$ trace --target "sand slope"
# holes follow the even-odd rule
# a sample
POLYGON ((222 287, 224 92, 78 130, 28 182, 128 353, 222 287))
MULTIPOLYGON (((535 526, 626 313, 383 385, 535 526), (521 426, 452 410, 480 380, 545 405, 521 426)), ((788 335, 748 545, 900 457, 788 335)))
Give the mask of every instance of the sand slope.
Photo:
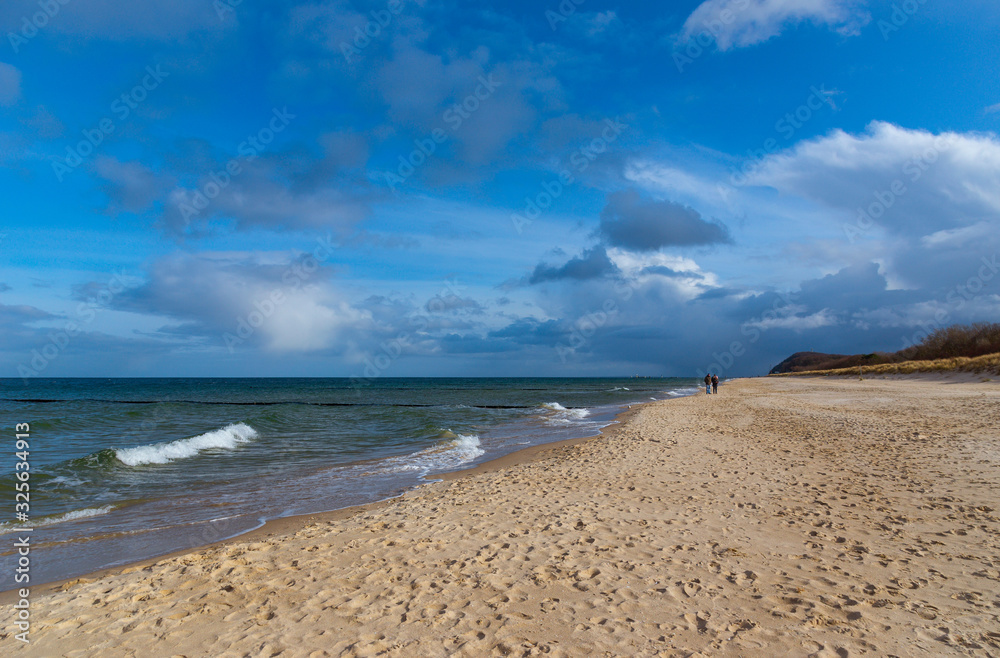
MULTIPOLYGON (((293 534, 235 542, 107 577, 35 599, 32 655, 170 656, 489 655, 756 656, 957 655, 1000 656, 1000 517, 1000 385, 769 378, 723 385, 719 394, 645 405, 619 430, 601 439, 550 452, 533 462, 435 484, 352 518, 308 526, 293 534)), ((9 635, 0 641, 5 651, 15 644, 9 635)))

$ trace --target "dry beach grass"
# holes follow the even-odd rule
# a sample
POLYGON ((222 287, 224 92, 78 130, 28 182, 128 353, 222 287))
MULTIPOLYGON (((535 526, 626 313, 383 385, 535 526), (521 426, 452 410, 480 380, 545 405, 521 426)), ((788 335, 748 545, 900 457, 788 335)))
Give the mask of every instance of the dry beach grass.
MULTIPOLYGON (((172 656, 511 655, 717 656, 1000 655, 1000 503, 1000 386, 990 383, 946 383, 923 380, 864 381, 822 378, 771 378, 723 384, 720 394, 647 404, 630 412, 626 422, 598 439, 541 452, 529 461, 473 471, 344 518, 312 520, 294 531, 257 535, 62 587, 33 601, 32 655, 172 656)), ((0 640, 11 651, 12 636, 0 640)))
POLYGON ((885 363, 855 367, 804 371, 775 374, 771 376, 789 377, 794 376, 851 376, 859 374, 866 375, 903 375, 936 373, 943 374, 960 372, 990 375, 1000 375, 1000 353, 993 353, 974 357, 958 357, 927 360, 906 361, 895 363, 885 363))

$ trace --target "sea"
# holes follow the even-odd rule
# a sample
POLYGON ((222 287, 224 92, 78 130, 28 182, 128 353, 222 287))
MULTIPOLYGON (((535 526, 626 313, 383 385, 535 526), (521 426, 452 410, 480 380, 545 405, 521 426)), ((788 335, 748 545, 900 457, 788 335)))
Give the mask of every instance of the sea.
POLYGON ((308 378, 30 379, 0 379, 0 440, 7 462, 0 480, 0 531, 0 591, 16 588, 17 540, 30 534, 30 584, 37 585, 235 537, 276 518, 326 511, 387 499, 436 479, 442 473, 468 468, 529 446, 595 435, 629 405, 693 394, 699 390, 694 379, 634 378, 382 378, 367 380, 308 378), (28 506, 14 507, 22 470, 28 472, 28 506), (17 450, 15 426, 27 423, 27 450, 17 450))

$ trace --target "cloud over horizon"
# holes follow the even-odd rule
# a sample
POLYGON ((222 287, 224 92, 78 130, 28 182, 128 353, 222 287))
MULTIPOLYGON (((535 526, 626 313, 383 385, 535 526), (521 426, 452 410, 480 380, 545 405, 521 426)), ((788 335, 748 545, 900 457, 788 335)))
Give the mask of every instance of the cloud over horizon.
POLYGON ((893 18, 891 4, 845 0, 694 0, 672 7, 636 2, 558 10, 519 0, 485 6, 466 0, 422 0, 395 5, 349 0, 276 0, 267 3, 129 2, 66 3, 40 27, 32 23, 37 1, 17 0, 0 8, 0 27, 17 37, 0 60, 0 178, 6 207, 0 230, 0 355, 9 377, 47 348, 44 375, 356 375, 381 354, 391 363, 379 376, 693 374, 742 344, 726 374, 759 374, 801 348, 844 353, 896 348, 939 325, 1000 318, 1000 114, 990 67, 1000 15, 979 2, 942 9, 927 2, 887 37, 877 24, 893 18), (668 60, 690 48, 692 62, 678 71, 668 60), (81 329, 69 342, 60 334, 71 321, 81 329), (926 43, 963 43, 961 49, 928 49, 926 43), (118 272, 132 273, 126 286, 114 283, 118 272))

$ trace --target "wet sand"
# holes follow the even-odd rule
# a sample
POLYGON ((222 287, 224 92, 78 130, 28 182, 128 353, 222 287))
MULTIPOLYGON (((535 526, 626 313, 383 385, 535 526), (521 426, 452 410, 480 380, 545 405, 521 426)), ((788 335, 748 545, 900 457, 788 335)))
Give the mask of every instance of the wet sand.
POLYGON ((625 422, 596 439, 521 453, 352 513, 295 519, 222 544, 33 591, 31 645, 23 648, 5 623, 0 647, 27 655, 341 656, 548 655, 694 656, 1000 655, 1000 489, 1000 385, 973 381, 770 378, 725 383, 718 394, 645 404, 626 414, 625 422))

